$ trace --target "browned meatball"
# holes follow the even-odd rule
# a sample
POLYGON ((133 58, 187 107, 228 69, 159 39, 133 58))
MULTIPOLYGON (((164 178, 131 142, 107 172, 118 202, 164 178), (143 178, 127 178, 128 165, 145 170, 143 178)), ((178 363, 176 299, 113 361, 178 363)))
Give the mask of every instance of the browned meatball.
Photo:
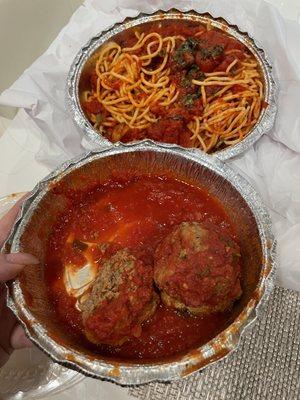
POLYGON ((104 262, 100 269, 96 279, 92 286, 90 293, 81 306, 83 313, 83 322, 87 338, 94 343, 101 344, 120 345, 133 336, 138 337, 141 333, 141 324, 154 313, 158 300, 158 295, 154 292, 153 285, 153 271, 152 267, 144 264, 133 256, 127 249, 120 250, 104 262))
POLYGON ((233 303, 241 294, 240 278, 241 270, 239 263, 240 259, 240 252, 239 247, 230 237, 213 225, 194 222, 184 222, 175 227, 158 246, 155 253, 154 279, 161 292, 162 301, 168 306, 183 310, 185 309, 194 314, 204 314, 226 310, 231 307, 233 303))

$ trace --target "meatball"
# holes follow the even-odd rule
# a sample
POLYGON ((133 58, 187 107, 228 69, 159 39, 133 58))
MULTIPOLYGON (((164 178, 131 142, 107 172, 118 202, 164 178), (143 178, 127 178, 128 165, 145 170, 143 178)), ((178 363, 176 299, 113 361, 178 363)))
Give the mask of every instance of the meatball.
POLYGON ((184 222, 174 228, 158 246, 155 253, 154 280, 161 292, 161 299, 167 306, 182 310, 187 310, 193 314, 206 314, 223 311, 230 308, 235 300, 239 298, 241 294, 240 278, 241 272, 240 263, 240 252, 239 247, 229 236, 222 232, 214 225, 195 222, 184 222))
POLYGON ((154 292, 153 283, 153 267, 144 264, 130 253, 128 249, 123 249, 118 251, 103 263, 88 295, 81 305, 83 323, 85 330, 86 337, 92 342, 98 344, 120 345, 131 337, 138 337, 141 333, 141 324, 154 313, 158 300, 158 295, 154 292))

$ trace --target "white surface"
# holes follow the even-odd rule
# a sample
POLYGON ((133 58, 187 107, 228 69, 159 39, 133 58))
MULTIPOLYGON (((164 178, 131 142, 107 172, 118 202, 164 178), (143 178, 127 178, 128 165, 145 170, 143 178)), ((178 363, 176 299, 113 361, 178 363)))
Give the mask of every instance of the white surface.
MULTIPOLYGON (((62 27, 66 24, 71 16, 78 6, 82 4, 83 0, 0 0, 0 38, 1 60, 0 89, 0 93, 16 80, 27 67, 48 47, 62 27)), ((11 118, 14 116, 16 109, 7 109, 0 106, 0 114, 11 118)))
POLYGON ((0 138, 2 135, 8 127, 11 121, 10 119, 3 117, 0 116, 0 138))
POLYGON ((41 143, 41 138, 38 131, 36 131, 34 126, 24 110, 20 110, 14 120, 10 123, 9 128, 5 132, 0 139, 0 197, 16 192, 25 191, 29 191, 33 188, 37 181, 49 173, 49 169, 36 162, 35 155, 39 150, 41 143))
MULTIPOLYGON (((271 212, 281 247, 281 263, 279 271, 279 281, 288 287, 300 287, 299 249, 300 235, 300 161, 299 84, 298 69, 300 64, 299 49, 299 30, 298 24, 282 20, 275 10, 258 1, 235 0, 229 1, 206 1, 184 1, 185 7, 198 5, 200 10, 206 9, 226 16, 259 39, 267 50, 275 64, 277 74, 280 78, 281 90, 279 103, 280 111, 276 125, 270 136, 262 138, 252 149, 239 159, 230 162, 236 169, 248 178, 262 195, 271 212), (292 65, 287 61, 287 50, 294 61, 292 65)), ((48 50, 2 98, 2 102, 24 107, 0 140, 0 196, 11 192, 28 190, 55 165, 61 161, 79 152, 82 148, 77 144, 80 134, 66 114, 64 109, 63 94, 65 77, 72 59, 79 48, 90 36, 121 16, 114 8, 116 1, 90 0, 76 12, 71 21, 48 50), (36 161, 36 155, 43 160, 43 164, 36 161), (52 86, 52 92, 48 91, 49 82, 52 86)), ((82 383, 52 398, 57 400, 78 399, 118 400, 127 398, 127 390, 108 383, 85 379, 82 383)), ((296 0, 273 0, 285 17, 298 21, 300 14, 300 3, 296 0)), ((118 4, 130 4, 133 9, 137 3, 139 8, 145 7, 147 2, 122 0, 118 4)), ((165 0, 164 4, 178 5, 178 1, 165 0)), ((151 4, 160 6, 161 0, 152 0, 151 4)), ((127 10, 125 14, 134 15, 134 11, 127 10)))

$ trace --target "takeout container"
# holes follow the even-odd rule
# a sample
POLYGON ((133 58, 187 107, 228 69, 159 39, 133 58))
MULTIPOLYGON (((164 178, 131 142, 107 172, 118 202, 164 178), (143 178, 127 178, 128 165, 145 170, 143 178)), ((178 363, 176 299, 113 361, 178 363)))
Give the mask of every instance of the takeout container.
POLYGON ((91 38, 88 43, 81 48, 74 60, 69 71, 66 88, 66 99, 69 110, 75 122, 83 131, 87 139, 94 143, 100 147, 106 147, 111 145, 112 143, 98 132, 91 124, 86 117, 80 105, 80 94, 86 87, 86 77, 88 73, 95 65, 98 48, 108 41, 113 40, 114 36, 132 27, 156 20, 164 20, 169 19, 198 21, 203 24, 210 22, 212 26, 222 30, 234 37, 244 44, 255 57, 261 69, 263 77, 265 94, 264 100, 268 105, 262 110, 258 121, 245 138, 240 142, 223 150, 214 153, 215 156, 222 160, 227 160, 242 153, 255 143, 260 137, 271 129, 274 123, 277 109, 276 102, 276 96, 277 88, 272 73, 272 68, 264 51, 247 32, 243 32, 235 25, 228 23, 225 19, 220 17, 216 18, 208 13, 201 14, 193 10, 186 12, 182 12, 176 9, 172 9, 168 11, 160 10, 150 15, 142 13, 134 18, 127 18, 122 22, 114 25, 108 29, 91 38))
POLYGON ((226 356, 238 346, 239 339, 247 327, 256 319, 272 289, 274 284, 275 242, 271 229, 271 222, 265 207, 259 197, 247 181, 217 159, 195 150, 188 151, 179 147, 156 144, 150 140, 134 144, 119 145, 100 151, 91 152, 65 163, 38 184, 23 205, 21 212, 5 245, 5 250, 13 252, 25 251, 35 255, 42 261, 39 266, 26 266, 23 273, 14 281, 9 283, 8 305, 24 327, 29 338, 55 361, 65 366, 79 371, 89 376, 111 380, 120 384, 133 385, 157 380, 169 381, 186 376, 226 356), (58 184, 63 181, 65 186, 85 190, 96 178, 100 183, 125 171, 134 174, 152 173, 161 175, 166 171, 178 179, 199 187, 203 187, 222 203, 235 226, 240 244, 243 263, 243 295, 233 308, 232 317, 227 328, 206 344, 185 354, 166 362, 160 361, 146 364, 111 360, 95 354, 73 340, 68 331, 58 321, 52 306, 47 297, 47 290, 43 277, 43 265, 45 246, 52 227, 59 213, 65 209, 67 203, 64 194, 56 194, 55 189, 58 184))

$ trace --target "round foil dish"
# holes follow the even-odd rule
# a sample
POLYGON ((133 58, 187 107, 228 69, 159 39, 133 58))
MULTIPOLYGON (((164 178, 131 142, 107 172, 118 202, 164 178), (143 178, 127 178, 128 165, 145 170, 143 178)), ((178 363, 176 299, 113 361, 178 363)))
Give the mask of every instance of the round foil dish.
POLYGON ((41 261, 40 266, 27 266, 21 276, 9 284, 8 304, 24 327, 29 338, 55 361, 64 366, 74 369, 92 377, 110 380, 123 385, 139 384, 154 381, 169 381, 184 377, 226 356, 238 347, 239 339, 245 330, 260 314, 274 284, 275 260, 275 242, 271 229, 271 222, 265 207, 256 193, 246 180, 216 158, 194 151, 187 151, 179 147, 160 145, 148 141, 127 145, 120 145, 99 151, 92 152, 65 163, 37 185, 24 205, 5 246, 6 251, 25 251, 36 255, 41 261), (122 171, 143 176, 147 174, 159 175, 170 174, 176 179, 199 188, 203 188, 221 203, 235 227, 243 261, 242 285, 243 293, 241 297, 234 305, 224 329, 209 341, 197 348, 190 349, 167 360, 156 360, 152 362, 115 360, 95 353, 73 338, 59 321, 48 298, 47 287, 45 283, 43 263, 47 239, 59 215, 66 209, 68 188, 79 190, 88 190, 95 176, 99 184, 115 176, 117 171, 122 171), (66 185, 66 192, 56 192, 61 185, 66 185))
MULTIPOLYGON (((226 20, 220 17, 216 19, 207 13, 201 15, 195 11, 183 12, 174 9, 167 11, 158 11, 152 15, 141 14, 137 17, 133 18, 127 18, 121 23, 115 24, 114 26, 92 38, 78 53, 71 66, 68 77, 66 95, 68 107, 76 124, 81 128, 88 139, 101 147, 105 147, 109 146, 113 143, 98 131, 90 122, 81 104, 82 95, 89 87, 88 78, 94 68, 97 56, 102 45, 113 39, 117 35, 123 34, 131 28, 156 21, 164 21, 169 20, 198 22, 201 24, 208 24, 228 34, 243 44, 250 52, 254 57, 258 64, 262 77, 262 81, 264 88, 264 105, 261 110, 257 121, 255 124, 242 140, 212 153, 221 160, 225 160, 238 155, 245 151, 265 133, 271 129, 274 123, 277 109, 276 102, 276 85, 273 78, 271 66, 263 49, 257 45, 255 41, 246 33, 241 31, 237 26, 229 24, 226 20)), ((150 137, 147 139, 154 139, 150 137)))

